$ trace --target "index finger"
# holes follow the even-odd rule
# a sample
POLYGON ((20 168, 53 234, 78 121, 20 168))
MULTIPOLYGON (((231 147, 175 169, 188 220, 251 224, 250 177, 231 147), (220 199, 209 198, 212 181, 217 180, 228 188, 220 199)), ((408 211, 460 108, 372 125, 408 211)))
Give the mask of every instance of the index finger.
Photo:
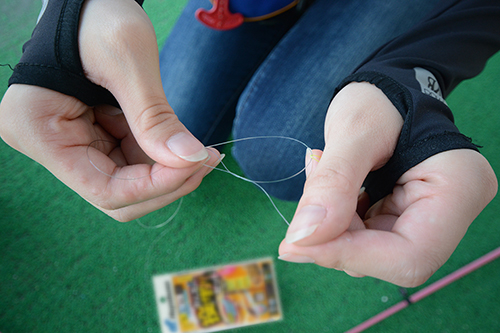
MULTIPOLYGON (((78 147, 69 147, 63 150, 64 159, 52 159, 59 161, 57 166, 48 166, 55 175, 68 186, 78 193, 87 200, 104 209, 112 210, 152 199, 178 190, 186 181, 203 167, 205 160, 190 167, 184 168, 170 168, 157 163, 151 165, 145 164, 129 165, 120 167, 106 155, 94 148, 85 146, 78 147), (100 166, 101 170, 94 167, 88 158, 87 149, 93 150, 93 162, 100 166)), ((213 166, 219 163, 219 153, 211 149, 210 160, 205 163, 213 166)))

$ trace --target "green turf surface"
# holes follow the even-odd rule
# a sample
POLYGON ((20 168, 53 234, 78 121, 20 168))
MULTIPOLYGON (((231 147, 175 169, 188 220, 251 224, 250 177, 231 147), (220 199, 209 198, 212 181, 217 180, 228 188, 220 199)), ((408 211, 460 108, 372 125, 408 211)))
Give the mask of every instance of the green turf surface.
MULTIPOLYGON (((274 210, 265 195, 252 185, 219 172, 213 172, 196 191, 186 196, 181 209, 173 221, 162 229, 144 229, 135 222, 119 223, 103 215, 66 187, 39 165, 0 142, 0 332, 159 332, 151 275, 270 256, 277 257, 277 248, 286 231, 286 226, 274 210)), ((235 330, 243 332, 343 332, 403 299, 397 286, 371 278, 356 279, 339 272, 311 265, 302 265, 275 261, 285 320, 281 322, 235 330)), ((500 330, 500 260, 497 260, 373 327, 367 332, 491 332, 500 330)), ((478 77, 459 86, 448 99, 460 129, 483 147, 482 151, 497 172, 500 168, 498 127, 500 123, 500 54, 490 60, 484 72, 478 77)), ((496 197, 474 223, 449 261, 422 287, 408 290, 412 293, 500 246, 500 200, 496 197)), ((0 63, 16 64, 20 56, 22 43, 29 37, 40 8, 39 0, 3 0, 0 4, 0 63)), ((145 8, 153 21, 161 44, 186 1, 147 0, 145 8)), ((141 220, 146 224, 155 224, 171 215, 176 208, 174 204, 141 220)), ((10 70, 6 67, 0 67, 0 97, 5 92, 10 70)), ((278 202, 279 207, 289 219, 293 214, 294 204, 278 202)), ((229 155, 225 160, 230 168, 238 168, 229 155)))

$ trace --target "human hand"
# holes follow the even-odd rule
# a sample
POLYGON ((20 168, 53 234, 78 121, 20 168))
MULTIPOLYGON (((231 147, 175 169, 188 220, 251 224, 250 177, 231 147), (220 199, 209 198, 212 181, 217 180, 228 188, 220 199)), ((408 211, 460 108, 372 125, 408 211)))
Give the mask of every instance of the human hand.
POLYGON ((153 28, 148 18, 140 6, 132 0, 87 0, 82 11, 79 34, 80 55, 86 76, 93 82, 106 88, 116 97, 123 111, 108 105, 90 107, 73 97, 40 87, 15 84, 8 89, 0 106, 0 135, 5 142, 44 166, 58 178, 92 204, 110 216, 120 221, 131 220, 167 205, 195 189, 211 169, 203 165, 215 166, 219 160, 219 153, 213 149, 207 149, 180 123, 166 100, 160 79, 157 43, 153 28), (112 178, 97 170, 89 161, 87 155, 88 148, 92 154, 92 162, 112 178))
POLYGON ((360 194, 360 187, 367 174, 385 164, 393 153, 402 125, 402 117, 381 91, 367 83, 351 83, 336 96, 330 107, 325 127, 326 144, 324 152, 315 150, 313 158, 308 167, 308 176, 304 192, 286 236, 279 249, 282 259, 294 262, 314 262, 321 266, 343 270, 350 275, 359 277, 368 275, 405 287, 413 287, 422 284, 447 260, 463 237, 469 225, 496 194, 497 184, 495 174, 484 157, 475 151, 464 149, 447 151, 433 156, 407 171, 398 181, 392 193, 368 209, 367 194, 360 194))

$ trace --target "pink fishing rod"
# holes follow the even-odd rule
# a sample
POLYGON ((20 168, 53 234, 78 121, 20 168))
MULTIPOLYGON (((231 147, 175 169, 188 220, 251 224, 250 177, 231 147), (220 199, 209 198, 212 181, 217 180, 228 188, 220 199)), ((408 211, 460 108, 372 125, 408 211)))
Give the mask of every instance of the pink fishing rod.
POLYGON ((496 249, 470 263, 450 274, 433 283, 410 296, 405 300, 402 301, 373 317, 349 330, 345 333, 356 333, 361 332, 405 308, 410 304, 415 303, 438 290, 448 285, 475 270, 499 257, 500 257, 500 247, 496 249))

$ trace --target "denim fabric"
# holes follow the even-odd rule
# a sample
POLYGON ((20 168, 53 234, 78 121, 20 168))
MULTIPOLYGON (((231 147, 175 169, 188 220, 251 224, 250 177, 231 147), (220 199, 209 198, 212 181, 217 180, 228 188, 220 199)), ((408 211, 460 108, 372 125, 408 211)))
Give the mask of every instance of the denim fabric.
MULTIPOLYGON (((302 141, 312 148, 324 149, 324 119, 336 86, 377 48, 410 28, 425 16, 437 4, 436 0, 399 1, 395 0, 317 0, 300 16, 292 10, 270 21, 247 23, 236 29, 222 32, 209 29, 194 19, 195 9, 211 7, 207 0, 192 0, 187 5, 161 51, 160 62, 163 86, 168 100, 179 118, 194 135, 207 145, 225 141, 232 134, 234 139, 256 136, 288 136, 302 141)), ((288 177, 304 167, 305 149, 293 141, 276 139, 236 142, 231 152, 248 178, 259 180, 274 180, 288 177)), ((287 200, 298 200, 302 193, 306 175, 302 175, 283 182, 262 185, 273 196, 287 200)))

